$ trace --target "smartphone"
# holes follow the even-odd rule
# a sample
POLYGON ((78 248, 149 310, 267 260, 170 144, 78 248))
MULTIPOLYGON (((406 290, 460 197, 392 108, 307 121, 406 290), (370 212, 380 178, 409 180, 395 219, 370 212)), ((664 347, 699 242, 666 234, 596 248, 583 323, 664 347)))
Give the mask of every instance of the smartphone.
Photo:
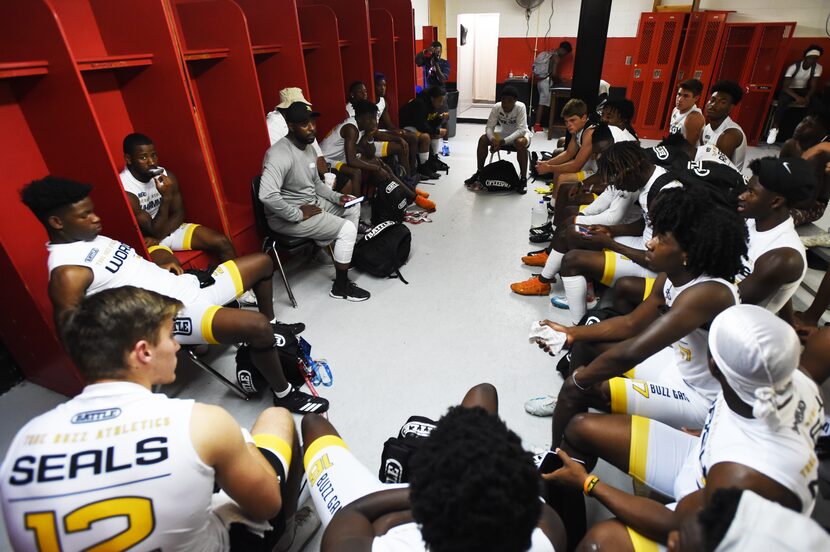
POLYGON ((589 229, 587 227, 579 225, 575 225, 575 227, 576 231, 582 234, 586 235, 590 233, 589 229))
POLYGON ((363 202, 365 196, 361 196, 347 202, 344 204, 344 208, 348 208, 352 206, 363 202))
POLYGON ((562 459, 553 451, 547 451, 539 466, 539 473, 542 474, 551 473, 564 466, 562 459))
POLYGON ((160 176, 164 173, 164 169, 160 167, 156 167, 158 168, 151 169, 150 168, 148 172, 154 177, 160 176))

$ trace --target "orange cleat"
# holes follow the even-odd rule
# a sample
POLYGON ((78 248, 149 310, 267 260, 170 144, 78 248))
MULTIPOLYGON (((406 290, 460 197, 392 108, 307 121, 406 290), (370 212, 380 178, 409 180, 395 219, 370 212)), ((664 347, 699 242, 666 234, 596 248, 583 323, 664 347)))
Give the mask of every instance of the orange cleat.
POLYGON ((511 284, 511 290, 516 293, 522 295, 541 295, 545 296, 550 294, 551 289, 551 285, 547 283, 543 283, 536 275, 528 280, 511 284))
POLYGON ((544 267, 549 256, 546 251, 542 251, 542 252, 529 255, 523 256, 521 260, 525 265, 539 267, 544 267))
POLYGON ((417 195, 415 199, 415 204, 422 208, 428 212, 434 212, 436 209, 436 205, 434 201, 427 199, 423 196, 417 195))
POLYGON ((419 189, 415 189, 414 192, 415 192, 417 196, 424 197, 422 198, 426 199, 430 197, 430 194, 424 191, 419 189))

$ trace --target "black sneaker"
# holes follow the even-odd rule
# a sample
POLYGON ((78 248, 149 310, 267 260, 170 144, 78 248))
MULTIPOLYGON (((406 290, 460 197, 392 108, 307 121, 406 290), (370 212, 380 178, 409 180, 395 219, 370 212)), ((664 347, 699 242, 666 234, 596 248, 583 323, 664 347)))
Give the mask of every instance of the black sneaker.
POLYGON ((326 412, 329 407, 329 401, 321 397, 316 397, 302 391, 297 387, 293 387, 289 394, 282 398, 277 397, 274 393, 273 405, 285 408, 293 413, 304 414, 316 413, 319 414, 326 412))
POLYGON ((445 163, 438 158, 438 156, 433 154, 429 157, 428 163, 430 163, 431 167, 437 171, 445 171, 447 174, 450 167, 445 163))
POLYGON ((305 323, 287 323, 277 320, 271 323, 272 328, 274 332, 278 334, 283 335, 285 330, 296 335, 302 333, 306 328, 305 323))
POLYGON ((471 185, 477 182, 478 182, 479 174, 477 170, 473 175, 464 181, 466 186, 467 185, 471 185))
POLYGON ((346 285, 338 285, 337 281, 333 285, 330 292, 330 297, 342 299, 354 302, 359 302, 367 300, 371 297, 369 292, 359 287, 353 281, 347 281, 346 285))
POLYGON ((553 229, 551 221, 549 221, 541 226, 535 227, 531 227, 529 231, 530 236, 539 235, 547 235, 552 233, 553 229))
POLYGON ((521 178, 519 186, 516 190, 518 194, 522 195, 526 194, 527 190, 527 178, 521 178))
POLYGON ((418 166, 418 174, 422 176, 422 180, 433 180, 437 179, 441 176, 426 163, 423 163, 418 166))
POLYGON ((552 232, 550 233, 541 233, 536 235, 532 234, 529 237, 529 241, 532 243, 541 243, 550 242, 553 236, 552 232))

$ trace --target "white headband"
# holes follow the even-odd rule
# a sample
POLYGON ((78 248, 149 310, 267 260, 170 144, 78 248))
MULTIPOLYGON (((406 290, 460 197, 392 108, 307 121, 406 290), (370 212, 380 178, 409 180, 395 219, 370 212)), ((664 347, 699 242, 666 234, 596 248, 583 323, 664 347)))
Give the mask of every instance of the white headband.
POLYGON ((805 55, 805 57, 813 56, 817 56, 817 57, 821 55, 821 52, 817 49, 812 49, 808 51, 807 51, 805 55))

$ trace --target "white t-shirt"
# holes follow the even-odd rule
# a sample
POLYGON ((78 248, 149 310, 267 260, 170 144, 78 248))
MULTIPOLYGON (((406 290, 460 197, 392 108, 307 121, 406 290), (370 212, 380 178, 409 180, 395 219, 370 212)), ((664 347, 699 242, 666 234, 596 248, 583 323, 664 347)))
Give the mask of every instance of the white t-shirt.
POLYGON ((686 125, 686 118, 693 113, 702 113, 700 109, 697 105, 693 105, 689 110, 683 113, 676 107, 673 109, 670 120, 670 127, 669 132, 672 134, 681 133, 684 138, 687 137, 685 123, 686 125))
POLYGON ((185 305, 195 304, 200 296, 200 286, 198 278, 191 274, 176 275, 137 255, 134 249, 128 245, 104 236, 98 236, 94 240, 60 244, 47 243, 49 272, 60 266, 70 265, 87 267, 93 271, 93 280, 86 292, 89 296, 104 290, 126 286, 133 286, 156 292, 179 300, 185 305))
MULTIPOLYGON (((374 539, 372 546, 372 552, 427 552, 426 545, 423 541, 419 527, 414 521, 391 528, 387 533, 374 539)), ((527 552, 556 552, 550 541, 537 526, 531 536, 531 545, 527 552)))
MULTIPOLYGON (((149 214, 151 218, 155 218, 160 208, 163 199, 161 194, 156 187, 156 178, 151 178, 147 183, 139 181, 126 166, 119 175, 123 188, 129 193, 136 196, 138 198, 141 209, 149 214)), ((164 176, 168 173, 162 168, 164 176)))
POLYGON ((495 103, 492 108, 486 124, 486 133, 488 138, 492 139, 498 127, 502 140, 503 144, 511 144, 517 139, 524 136, 529 138, 532 134, 527 125, 527 112, 524 102, 516 101, 513 109, 509 112, 505 112, 502 106, 501 102, 495 103))
POLYGON ((154 394, 138 384, 123 381, 88 385, 78 396, 31 420, 16 435, 0 469, 0 484, 5 522, 14 550, 53 549, 48 545, 40 547, 52 533, 61 550, 86 550, 122 533, 119 549, 160 550, 178 552, 228 550, 228 533, 211 508, 215 470, 201 460, 191 441, 190 422, 194 400, 171 399, 162 394, 154 394))
POLYGON ((717 129, 713 129, 708 122, 704 128, 701 139, 703 145, 717 145, 718 140, 723 133, 729 129, 737 129, 741 134, 742 139, 740 144, 736 148, 731 159, 736 168, 740 171, 743 169, 747 146, 747 142, 745 134, 740 126, 728 116, 717 129))
POLYGON ((818 480, 817 472, 818 462, 814 451, 815 441, 812 428, 820 426, 824 419, 824 410, 820 391, 813 380, 797 369, 792 376, 793 394, 789 403, 780 407, 781 422, 778 429, 772 429, 762 420, 742 417, 729 408, 721 391, 712 406, 697 444, 689 452, 686 461, 675 482, 674 497, 678 500, 705 486, 709 470, 718 463, 737 463, 755 470, 783 485, 801 500, 801 513, 808 515, 812 512, 816 499, 814 495, 818 480))
POLYGON ((346 163, 345 141, 341 134, 341 130, 348 125, 354 126, 358 133, 358 141, 363 137, 364 132, 359 130, 356 120, 352 117, 348 117, 334 128, 330 132, 324 139, 321 145, 324 158, 328 162, 333 164, 339 162, 346 163))
POLYGON ((808 87, 811 76, 811 72, 814 77, 820 77, 822 74, 822 66, 816 62, 814 73, 811 68, 805 69, 803 66, 803 60, 790 65, 785 72, 785 77, 793 78, 790 83, 790 88, 797 89, 803 89, 808 87))
MULTIPOLYGON (((287 135, 288 131, 288 126, 283 116, 277 109, 267 114, 266 119, 269 134, 270 144, 273 145, 287 135)), ((312 145, 317 157, 322 157, 322 151, 316 138, 312 144, 312 145)))
MULTIPOLYGON (((794 294, 800 285, 807 271, 806 251, 794 226, 793 219, 789 217, 784 222, 769 230, 761 232, 756 229, 756 222, 753 218, 746 221, 749 236, 747 258, 744 263, 747 274, 751 274, 758 258, 770 251, 785 248, 791 248, 798 252, 802 259, 803 269, 800 277, 791 283, 785 284, 759 305, 776 314, 794 294)), ((736 282, 741 282, 746 276, 739 273, 736 277, 736 282)))

